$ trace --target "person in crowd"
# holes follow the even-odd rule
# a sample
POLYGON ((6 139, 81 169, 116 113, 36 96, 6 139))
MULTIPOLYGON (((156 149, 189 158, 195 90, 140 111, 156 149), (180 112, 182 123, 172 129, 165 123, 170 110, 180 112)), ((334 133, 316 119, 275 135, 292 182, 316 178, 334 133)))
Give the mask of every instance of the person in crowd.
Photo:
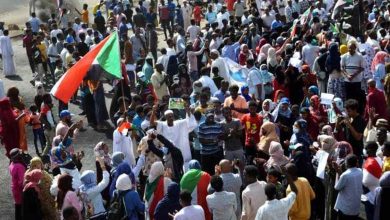
POLYGON ((205 220, 205 213, 202 207, 198 205, 192 205, 191 200, 192 202, 192 197, 190 192, 189 192, 185 190, 180 193, 180 203, 183 208, 174 215, 173 218, 175 220, 187 220, 196 218, 197 219, 201 220, 205 220))
POLYGON ((383 92, 377 88, 376 89, 376 85, 375 80, 371 79, 367 81, 368 89, 367 99, 365 107, 364 116, 365 120, 368 121, 369 114, 369 110, 372 108, 375 109, 375 113, 377 114, 377 118, 387 119, 387 113, 385 108, 382 107, 386 105, 386 103, 385 96, 383 92))
POLYGON ((181 204, 180 203, 180 187, 177 183, 173 182, 168 185, 167 193, 162 200, 158 203, 156 208, 155 210, 154 217, 156 220, 160 220, 169 219, 171 213, 174 213, 182 208, 181 204))
POLYGON ((9 166, 9 170, 11 177, 11 189, 13 197, 15 210, 15 219, 20 220, 22 220, 22 209, 23 193, 23 189, 24 177, 27 166, 24 162, 20 150, 17 148, 15 148, 10 151, 10 155, 9 156, 11 161, 9 166))
POLYGON ((3 72, 6 77, 9 77, 16 76, 16 70, 14 58, 14 52, 12 46, 11 39, 9 35, 9 30, 4 30, 2 36, 0 36, 0 49, 2 57, 3 67, 3 72))
MULTIPOLYGON (((245 154, 249 163, 253 163, 251 162, 254 156, 256 156, 257 150, 257 145, 260 141, 260 133, 261 127, 263 123, 263 118, 258 114, 257 113, 257 103, 253 101, 250 101, 248 105, 249 107, 249 113, 245 114, 241 119, 242 124, 245 129, 245 154)), ((259 151, 260 157, 267 159, 268 155, 267 154, 262 152, 263 151, 259 151)))
POLYGON ((30 171, 25 174, 25 185, 23 189, 22 216, 23 219, 30 219, 35 220, 42 219, 42 215, 41 196, 41 191, 38 185, 38 184, 42 177, 42 171, 38 169, 37 169, 30 171))
POLYGON ((237 207, 237 202, 235 194, 232 192, 228 192, 224 190, 223 185, 224 182, 220 176, 213 176, 211 179, 210 183, 211 187, 216 191, 212 194, 207 196, 206 198, 209 209, 213 216, 213 219, 217 220, 220 219, 225 219, 232 220, 237 219, 235 211, 236 211, 237 207))
POLYGON ((58 181, 58 193, 56 199, 57 206, 57 210, 65 211, 64 210, 65 208, 71 206, 75 208, 80 219, 82 217, 81 213, 83 205, 83 204, 78 197, 72 186, 72 183, 73 177, 68 174, 63 174, 59 176, 58 181))
POLYGON ((258 147, 259 150, 268 155, 270 155, 270 151, 269 153, 270 147, 272 142, 279 142, 279 138, 276 132, 276 126, 274 123, 270 122, 264 122, 266 123, 262 124, 260 131, 260 141, 257 147, 258 147))
POLYGON ((139 220, 138 213, 143 213, 145 210, 145 206, 144 202, 142 202, 139 195, 137 191, 134 190, 134 187, 131 181, 129 176, 125 174, 121 174, 118 178, 115 184, 116 184, 116 189, 117 189, 116 193, 121 196, 123 196, 123 201, 125 210, 124 210, 127 214, 127 218, 125 219, 132 220, 139 220))
MULTIPOLYGON (((211 219, 211 215, 207 205, 206 196, 208 195, 207 191, 211 178, 209 174, 201 170, 201 164, 196 160, 191 160, 189 163, 189 169, 183 176, 180 182, 180 186, 183 193, 183 191, 189 192, 192 199, 192 204, 196 204, 200 206, 203 210, 202 214, 203 214, 204 218, 208 220, 211 219)), ((184 207, 186 206, 181 205, 184 207)))
POLYGON ((11 150, 19 145, 19 129, 18 124, 16 120, 17 119, 16 115, 12 109, 11 103, 9 98, 5 97, 0 100, 0 113, 1 127, 0 134, 2 142, 6 150, 6 154, 5 155, 10 159, 11 159, 10 154, 11 150))
POLYGON ((255 219, 257 211, 266 201, 266 197, 265 190, 266 182, 257 180, 258 170, 256 166, 252 165, 247 165, 244 170, 243 176, 246 187, 242 193, 242 207, 241 220, 248 220, 255 219))
POLYGON ((357 218, 359 213, 360 205, 360 199, 363 192, 362 186, 363 174, 362 170, 358 166, 359 160, 356 155, 349 155, 345 158, 347 170, 343 172, 337 164, 338 163, 333 163, 334 166, 338 174, 340 174, 340 179, 336 184, 334 188, 339 191, 335 205, 335 209, 338 210, 338 218, 340 219, 357 218))
POLYGON ((388 200, 390 198, 387 195, 389 190, 390 182, 390 172, 384 172, 379 181, 380 186, 376 189, 375 206, 374 219, 386 219, 389 213, 389 211, 384 208, 384 206, 388 200))

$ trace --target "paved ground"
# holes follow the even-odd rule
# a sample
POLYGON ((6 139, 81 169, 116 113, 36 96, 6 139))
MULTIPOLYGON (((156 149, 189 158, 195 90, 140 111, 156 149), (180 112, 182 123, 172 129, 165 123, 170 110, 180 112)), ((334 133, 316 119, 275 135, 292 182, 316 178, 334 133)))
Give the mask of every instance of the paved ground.
MULTIPOLYGON (((32 78, 31 70, 30 70, 24 48, 22 46, 22 42, 20 37, 13 38, 13 47, 15 54, 15 60, 18 77, 13 79, 9 79, 5 78, 2 72, 2 64, 0 61, 0 77, 3 81, 5 86, 5 90, 13 86, 15 86, 19 88, 21 95, 26 106, 33 104, 33 99, 35 94, 35 90, 29 82, 32 78)), ((81 132, 75 141, 76 150, 83 150, 86 156, 83 161, 83 170, 88 169, 95 169, 95 164, 94 160, 93 147, 100 141, 105 141, 112 147, 112 131, 107 131, 106 133, 94 131, 91 127, 86 127, 86 132, 81 132)), ((0 189, 0 220, 9 220, 14 219, 13 199, 10 190, 10 176, 8 170, 9 161, 5 156, 5 150, 3 146, 0 147, 0 189)), ((28 9, 28 0, 12 0, 12 5, 10 0, 0 0, 0 21, 6 21, 6 28, 9 23, 21 25, 22 28, 24 23, 27 19, 28 9), (22 14, 26 16, 15 16, 15 13, 22 14)), ((26 127, 28 135, 29 152, 33 156, 35 156, 35 149, 33 145, 33 136, 31 131, 31 127, 26 127)), ((86 118, 78 116, 81 111, 79 107, 71 104, 70 109, 75 115, 74 120, 82 119, 86 122, 86 118)), ((111 95, 106 93, 106 105, 109 109, 111 95)), ((105 91, 109 91, 112 87, 109 85, 105 85, 105 91)), ((159 42, 160 47, 166 46, 165 41, 159 42)), ((163 39, 162 33, 159 31, 159 39, 163 39)), ((97 2, 93 0, 82 1, 83 2, 97 2)))

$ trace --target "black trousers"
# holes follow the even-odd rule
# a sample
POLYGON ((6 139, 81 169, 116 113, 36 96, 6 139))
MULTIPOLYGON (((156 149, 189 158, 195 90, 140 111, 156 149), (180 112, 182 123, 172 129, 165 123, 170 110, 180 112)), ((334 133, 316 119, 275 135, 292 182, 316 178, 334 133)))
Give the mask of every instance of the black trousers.
POLYGON ((215 165, 218 165, 221 160, 224 159, 223 151, 222 150, 218 152, 210 155, 205 155, 201 154, 201 162, 202 170, 210 174, 211 176, 215 174, 215 165))
POLYGON ((356 214, 356 216, 349 215, 346 215, 340 211, 338 211, 338 220, 359 220, 359 218, 356 214))
POLYGON ((22 205, 20 204, 15 204, 15 220, 22 220, 22 205))

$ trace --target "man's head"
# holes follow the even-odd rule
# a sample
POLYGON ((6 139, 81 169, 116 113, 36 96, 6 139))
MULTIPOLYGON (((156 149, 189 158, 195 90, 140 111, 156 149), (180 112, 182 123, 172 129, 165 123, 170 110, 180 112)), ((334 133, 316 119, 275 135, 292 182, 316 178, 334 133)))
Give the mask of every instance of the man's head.
POLYGON ((349 51, 350 55, 354 55, 356 51, 357 45, 356 41, 352 40, 351 39, 348 43, 348 53, 349 51))
POLYGON ((214 113, 214 112, 210 110, 210 112, 209 110, 206 114, 206 118, 205 122, 208 124, 212 124, 215 123, 214 119, 215 118, 214 113))
POLYGON ((76 208, 72 206, 68 206, 63 209, 62 214, 64 220, 78 220, 79 218, 78 212, 76 208))
POLYGON ((190 192, 186 190, 183 190, 182 192, 181 190, 180 197, 179 201, 182 207, 190 206, 191 205, 192 197, 190 192))
POLYGON ((223 189, 223 181, 221 177, 216 175, 212 176, 210 183, 211 187, 217 192, 221 192, 223 189))
POLYGON ((258 107, 256 102, 254 101, 250 101, 248 104, 249 108, 249 112, 251 116, 256 116, 257 112, 257 107, 258 107))
POLYGON ((233 100, 235 100, 238 96, 239 87, 236 85, 234 84, 229 87, 230 94, 233 100))
POLYGON ((297 173, 298 171, 296 165, 292 163, 288 163, 286 166, 287 175, 288 173, 291 176, 294 181, 298 178, 297 173))
POLYGON ((232 113, 230 107, 226 106, 227 107, 223 107, 222 112, 222 113, 224 117, 227 121, 231 121, 232 119, 232 113))
POLYGON ((172 110, 166 110, 164 113, 164 115, 166 119, 168 126, 173 126, 174 118, 174 114, 172 110))
POLYGON ((358 102, 354 99, 350 99, 345 102, 345 108, 348 116, 351 117, 355 117, 359 114, 358 111, 359 106, 358 102))
POLYGON ((247 68, 249 68, 253 67, 255 63, 254 59, 248 59, 247 62, 247 68))
POLYGON ((36 13, 34 12, 32 12, 31 15, 31 17, 35 18, 36 17, 36 13))
POLYGON ((376 83, 374 79, 369 79, 367 82, 367 84, 369 88, 370 89, 374 89, 376 87, 376 83))
POLYGON ((62 110, 60 113, 60 119, 63 123, 64 122, 70 126, 72 122, 71 118, 72 120, 72 118, 71 114, 69 110, 62 110))
POLYGON ((245 167, 243 173, 245 183, 248 185, 257 181, 258 170, 256 166, 252 165, 248 165, 246 166, 245 167))
POLYGON ((356 155, 352 154, 351 154, 347 156, 345 160, 346 160, 346 164, 347 168, 353 168, 358 167, 358 159, 356 155))
POLYGON ((265 193, 267 197, 267 200, 271 200, 275 199, 277 190, 276 191, 276 186, 272 183, 267 183, 264 189, 265 193))
POLYGON ((366 151, 368 157, 374 157, 376 156, 376 152, 378 148, 378 144, 377 143, 373 141, 368 141, 370 142, 367 142, 365 147, 366 151))
POLYGON ((226 92, 228 90, 229 86, 229 81, 224 80, 222 81, 221 82, 221 91, 226 92))
POLYGON ((221 171, 221 173, 228 173, 232 172, 232 165, 231 161, 224 159, 222 160, 221 160, 219 164, 221 171))
POLYGON ((379 144, 382 144, 387 141, 387 129, 384 127, 379 127, 378 129, 377 127, 377 132, 376 137, 379 144))
POLYGON ((278 182, 281 175, 281 173, 275 169, 273 168, 272 168, 268 170, 267 175, 267 182, 275 184, 278 182))

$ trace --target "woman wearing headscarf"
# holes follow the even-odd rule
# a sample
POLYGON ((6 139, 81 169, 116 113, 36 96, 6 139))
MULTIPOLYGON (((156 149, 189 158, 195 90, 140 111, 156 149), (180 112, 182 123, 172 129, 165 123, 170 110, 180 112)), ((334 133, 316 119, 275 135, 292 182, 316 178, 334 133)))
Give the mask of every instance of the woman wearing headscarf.
POLYGON ((376 83, 376 88, 382 90, 384 90, 384 80, 387 73, 386 74, 385 63, 385 58, 388 57, 388 53, 384 52, 385 51, 381 51, 377 53, 373 59, 371 66, 371 72, 373 73, 373 77, 376 83))
POLYGON ((30 167, 27 171, 25 176, 30 172, 34 170, 40 170, 42 173, 42 177, 38 186, 40 190, 41 201, 42 219, 45 220, 50 220, 55 219, 57 218, 57 214, 55 210, 55 202, 54 198, 50 193, 50 187, 52 183, 52 178, 50 174, 44 170, 44 166, 42 161, 40 157, 35 157, 31 159, 30 163, 30 167))
POLYGON ((10 151, 14 148, 19 146, 19 129, 18 124, 16 120, 16 115, 13 111, 10 103, 10 99, 6 97, 0 100, 0 135, 1 141, 4 146, 6 150, 6 155, 9 159, 10 157, 10 151))
POLYGON ((263 90, 261 94, 262 94, 261 100, 263 100, 266 98, 271 98, 273 91, 274 91, 273 86, 273 82, 274 76, 268 71, 267 66, 266 64, 262 64, 260 67, 260 77, 262 81, 263 87, 262 85, 262 90, 263 90))
MULTIPOLYGON (((112 165, 111 156, 108 152, 109 152, 109 148, 107 144, 102 141, 95 146, 94 150, 95 156, 102 159, 104 162, 105 167, 108 173, 112 172, 111 171, 111 163, 112 165)), ((103 172, 100 165, 98 158, 95 162, 96 168, 96 172, 97 182, 101 182, 103 179, 103 172)), ((109 191, 109 187, 107 187, 101 192, 103 199, 107 202, 111 201, 110 200, 109 191)), ((109 178, 109 185, 111 185, 112 179, 113 178, 109 178)))
POLYGON ((371 67, 372 67, 372 63, 375 56, 375 51, 373 47, 369 44, 367 43, 363 43, 365 44, 360 44, 359 51, 362 46, 362 50, 364 50, 363 59, 364 57, 364 69, 363 73, 362 88, 363 90, 367 91, 367 80, 373 78, 374 72, 371 67))
POLYGON ((300 111, 301 117, 303 119, 307 122, 307 130, 311 139, 314 140, 316 140, 319 133, 319 124, 317 120, 310 112, 309 108, 306 107, 302 107, 300 111))
POLYGON ((115 171, 111 173, 112 179, 109 189, 109 194, 112 199, 113 195, 113 194, 115 190, 115 185, 118 177, 123 174, 127 174, 131 180, 133 186, 136 186, 136 179, 134 173, 133 174, 131 167, 125 162, 123 162, 118 165, 118 166, 115 170, 115 171))
POLYGON ((309 148, 312 143, 312 141, 307 131, 307 122, 303 119, 299 119, 294 123, 293 128, 293 134, 291 137, 290 142, 289 140, 290 149, 294 150, 298 148, 300 152, 301 151, 306 160, 310 161, 311 155, 309 149, 309 148))
POLYGON ((23 188, 24 176, 26 169, 26 165, 23 161, 23 159, 19 149, 17 148, 12 148, 14 149, 10 150, 9 156, 10 160, 9 170, 11 178, 11 190, 14 201, 15 211, 15 219, 17 220, 21 220, 22 218, 22 196, 23 188))
POLYGON ((271 113, 274 107, 274 104, 271 99, 265 99, 262 104, 262 109, 259 113, 263 118, 263 122, 274 122, 273 117, 271 113))
POLYGON ((200 163, 196 160, 191 160, 189 163, 189 169, 183 176, 180 183, 181 190, 186 190, 191 193, 193 204, 200 205, 203 209, 205 213, 205 220, 211 220, 211 214, 208 207, 206 199, 207 194, 207 189, 211 179, 211 176, 206 172, 202 171, 200 163))
POLYGON ((105 19, 102 15, 101 11, 99 9, 96 13, 96 15, 94 19, 94 23, 96 24, 96 29, 103 35, 104 35, 106 30, 105 23, 106 25, 105 19))
POLYGON ((305 86, 304 88, 304 92, 305 96, 304 96, 302 101, 301 104, 301 108, 306 107, 310 107, 310 101, 311 97, 315 95, 319 95, 319 90, 317 86, 313 85, 313 86, 308 87, 307 91, 305 86))
POLYGON ((379 185, 380 185, 376 190, 375 206, 374 219, 377 220, 387 220, 390 215, 390 209, 386 208, 390 202, 390 171, 386 171, 388 172, 383 173, 379 181, 379 185))
POLYGON ((265 165, 267 169, 271 169, 272 167, 276 169, 280 172, 282 172, 282 171, 281 167, 285 166, 289 161, 289 159, 284 155, 284 151, 281 144, 279 142, 273 141, 270 144, 269 153, 270 157, 266 163, 265 164, 265 165))
POLYGON ((165 220, 170 218, 170 213, 174 213, 182 208, 179 201, 180 191, 180 187, 177 183, 173 182, 168 185, 167 193, 164 197, 157 205, 156 210, 155 208, 154 219, 157 220, 165 220))
POLYGON ((316 75, 312 74, 311 69, 310 71, 310 66, 305 64, 306 65, 302 65, 302 71, 304 79, 304 83, 306 87, 315 86, 317 85, 317 79, 316 75))
POLYGON ((258 147, 258 150, 262 152, 262 154, 264 157, 264 159, 268 159, 269 157, 269 150, 271 142, 279 142, 279 138, 277 133, 276 132, 276 126, 274 123, 270 122, 266 122, 261 126, 260 133, 260 141, 257 147, 258 147))
MULTIPOLYGON (((153 65, 153 58, 151 57, 147 57, 145 60, 145 62, 142 68, 142 72, 144 73, 145 79, 146 81, 150 81, 151 77, 154 72, 153 65)), ((166 69, 167 62, 165 65, 163 62, 163 64, 166 69)), ((163 70, 166 71, 166 70, 167 69, 163 70)))
POLYGON ((165 171, 163 163, 161 161, 157 161, 152 164, 148 178, 146 182, 144 198, 145 199, 145 203, 147 214, 147 219, 154 219, 154 213, 157 206, 158 202, 162 200, 167 191, 168 185, 172 182, 169 178, 164 176, 165 171))
POLYGON ((245 84, 246 85, 241 86, 241 95, 245 98, 246 102, 250 102, 248 101, 252 100, 252 98, 249 94, 249 86, 245 84))
POLYGON ((313 95, 310 99, 310 114, 314 117, 316 121, 319 125, 321 128, 321 124, 327 123, 328 119, 327 118, 327 113, 324 108, 322 104, 320 103, 320 99, 318 95, 313 95))
POLYGON ((122 152, 116 152, 112 154, 111 165, 111 169, 110 173, 113 173, 124 160, 125 156, 122 152))
POLYGON ((274 93, 274 97, 273 98, 275 103, 277 103, 275 99, 277 98, 277 92, 279 91, 283 91, 285 97, 289 97, 289 91, 287 87, 286 86, 286 79, 285 74, 282 67, 281 66, 277 66, 273 73, 275 77, 272 84, 273 84, 274 93))
POLYGON ((141 200, 139 195, 134 189, 134 187, 128 175, 124 174, 123 174, 118 177, 118 178, 116 182, 116 196, 123 196, 123 198, 126 214, 127 212, 127 220, 137 220, 139 219, 138 215, 139 213, 143 213, 145 210, 145 205, 141 200))
POLYGON ((294 122, 294 120, 292 116, 292 112, 290 108, 290 103, 288 98, 284 97, 283 97, 275 109, 272 113, 272 115, 274 119, 274 123, 278 124, 278 126, 280 133, 280 142, 282 143, 290 139, 292 132, 291 128, 294 122))
POLYGON ((341 68, 340 64, 341 58, 341 46, 340 49, 340 53, 337 43, 331 43, 329 47, 329 54, 326 60, 326 71, 328 75, 329 73, 329 78, 327 88, 327 93, 333 94, 336 96, 334 97, 339 97, 343 100, 345 100, 346 95, 345 94, 344 81, 343 77, 341 73, 341 68))
POLYGON ((260 48, 259 53, 257 58, 257 62, 261 64, 265 63, 268 57, 268 50, 273 47, 269 44, 267 43, 265 44, 260 48))
POLYGON ((83 172, 80 179, 82 183, 80 187, 80 192, 83 203, 85 208, 88 207, 93 210, 86 210, 85 214, 89 219, 94 220, 102 220, 106 219, 106 211, 104 207, 104 203, 101 194, 102 191, 108 186, 110 178, 109 174, 106 169, 105 163, 101 157, 97 157, 97 159, 103 172, 103 179, 97 184, 96 173, 91 170, 87 170, 83 172))
POLYGON ((72 206, 78 211, 79 219, 82 219, 81 213, 83 206, 83 204, 79 199, 76 193, 72 187, 72 183, 73 177, 68 174, 63 174, 59 176, 57 181, 58 185, 58 191, 56 200, 57 204, 57 208, 58 212, 62 213, 62 210, 67 207, 72 206))
POLYGON ((267 67, 269 71, 269 72, 274 73, 274 71, 278 65, 278 61, 276 55, 276 50, 274 48, 270 48, 268 51, 267 62, 267 67))
POLYGON ((325 207, 325 219, 337 219, 337 212, 334 207, 338 193, 334 188, 335 183, 339 176, 334 168, 333 163, 337 163, 345 172, 346 168, 344 164, 344 160, 346 156, 353 153, 351 145, 347 142, 343 141, 337 142, 330 147, 333 141, 326 138, 321 142, 321 148, 330 153, 328 157, 328 161, 327 166, 325 172, 325 184, 326 182, 325 195, 326 200, 325 207), (331 149, 330 152, 327 148, 331 149))
POLYGON ((327 49, 325 48, 321 48, 319 52, 320 53, 318 57, 315 59, 313 67, 313 71, 316 76, 317 80, 317 82, 320 93, 326 93, 327 89, 327 85, 329 77, 328 78, 329 74, 326 73, 326 61, 328 56, 327 49))
POLYGON ((238 58, 239 64, 242 65, 246 65, 246 61, 249 59, 254 59, 254 57, 252 53, 249 49, 247 44, 242 44, 240 47, 240 52, 238 58))
POLYGON ((42 171, 38 169, 36 169, 26 173, 25 177, 25 181, 26 183, 23 189, 23 196, 22 211, 23 209, 22 215, 23 219, 34 220, 39 220, 43 219, 42 216, 43 218, 41 207, 42 209, 41 202, 41 191, 39 185, 39 181, 41 180, 42 176, 42 171))

